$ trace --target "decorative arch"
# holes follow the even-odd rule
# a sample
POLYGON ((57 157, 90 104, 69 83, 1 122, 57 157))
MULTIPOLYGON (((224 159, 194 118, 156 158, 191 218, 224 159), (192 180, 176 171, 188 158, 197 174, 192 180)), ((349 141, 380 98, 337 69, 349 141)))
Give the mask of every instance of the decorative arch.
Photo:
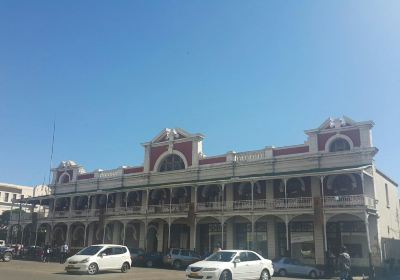
POLYGON ((188 168, 188 163, 186 158, 184 154, 179 151, 175 150, 171 151, 167 151, 160 155, 156 162, 154 166, 154 170, 158 172, 165 172, 179 170, 183 170, 188 168), (165 159, 166 160, 170 155, 174 155, 179 157, 183 162, 183 168, 176 169, 170 170, 160 171, 161 166, 165 159))
POLYGON ((356 175, 352 174, 338 174, 336 175, 332 175, 327 178, 325 194, 328 195, 348 195, 357 194, 361 193, 361 190, 357 181, 356 175))
POLYGON ((65 171, 64 173, 60 175, 59 179, 59 183, 61 184, 65 184, 70 182, 71 180, 70 175, 65 171))
MULTIPOLYGON (((328 139, 328 140, 325 145, 325 152, 331 152, 331 147, 335 142, 336 141, 342 140, 346 141, 349 146, 347 150, 352 150, 354 147, 353 140, 352 142, 351 138, 343 134, 337 134, 328 139)), ((344 149, 343 151, 345 151, 344 149)), ((340 152, 339 150, 338 152, 340 152)))

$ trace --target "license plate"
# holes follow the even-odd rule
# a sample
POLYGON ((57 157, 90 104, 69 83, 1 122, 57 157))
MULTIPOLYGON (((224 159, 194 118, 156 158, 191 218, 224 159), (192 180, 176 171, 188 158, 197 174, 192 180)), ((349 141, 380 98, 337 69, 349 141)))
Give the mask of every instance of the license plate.
POLYGON ((74 265, 68 265, 67 268, 74 268, 74 265))
POLYGON ((198 276, 198 273, 192 272, 191 271, 190 276, 198 276))

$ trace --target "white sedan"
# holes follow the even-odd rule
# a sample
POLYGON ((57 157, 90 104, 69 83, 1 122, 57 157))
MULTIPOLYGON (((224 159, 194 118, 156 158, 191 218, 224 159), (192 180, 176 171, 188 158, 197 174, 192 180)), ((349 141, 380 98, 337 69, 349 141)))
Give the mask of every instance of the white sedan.
POLYGON ((219 280, 254 280, 258 279, 263 280, 269 280, 274 272, 271 260, 265 259, 261 256, 253 251, 241 250, 222 250, 213 254, 204 260, 189 265, 186 270, 186 276, 188 280, 198 279, 219 280))

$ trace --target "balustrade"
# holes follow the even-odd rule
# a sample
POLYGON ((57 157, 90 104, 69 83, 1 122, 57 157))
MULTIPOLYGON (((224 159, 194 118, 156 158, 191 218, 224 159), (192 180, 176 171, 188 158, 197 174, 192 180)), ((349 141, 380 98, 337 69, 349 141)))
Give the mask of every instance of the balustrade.
POLYGON ((326 208, 357 207, 365 207, 373 209, 377 208, 376 207, 376 203, 375 199, 372 198, 364 195, 345 195, 341 196, 325 196, 324 199, 324 207, 326 208))

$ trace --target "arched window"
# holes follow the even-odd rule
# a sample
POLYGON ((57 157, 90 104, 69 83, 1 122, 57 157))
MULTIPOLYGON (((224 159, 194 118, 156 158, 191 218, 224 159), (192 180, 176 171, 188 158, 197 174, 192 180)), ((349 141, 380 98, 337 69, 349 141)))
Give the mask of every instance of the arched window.
POLYGON ((287 181, 287 196, 290 197, 298 197, 302 195, 306 191, 304 181, 303 183, 302 179, 296 178, 292 178, 287 181))
POLYGON ((350 145, 348 141, 342 138, 338 138, 331 143, 329 151, 331 152, 335 152, 346 151, 350 150, 350 145))
POLYGON ((185 165, 182 159, 182 158, 177 155, 173 154, 169 155, 165 158, 162 161, 159 166, 159 172, 161 172, 177 170, 185 169, 185 165))
POLYGON ((60 177, 60 179, 59 180, 61 184, 69 183, 70 179, 70 175, 68 173, 63 173, 60 177))

